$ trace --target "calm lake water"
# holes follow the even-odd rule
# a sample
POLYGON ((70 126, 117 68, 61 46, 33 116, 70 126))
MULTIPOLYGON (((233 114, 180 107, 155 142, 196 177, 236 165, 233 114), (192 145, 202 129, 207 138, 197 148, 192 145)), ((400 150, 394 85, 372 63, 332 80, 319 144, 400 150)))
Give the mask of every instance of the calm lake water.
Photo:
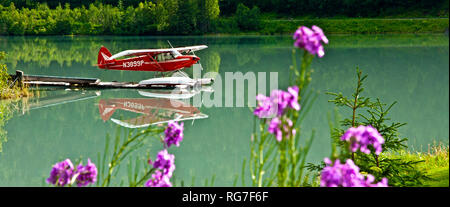
MULTIPOLYGON (((312 88, 320 93, 302 124, 303 140, 310 135, 312 129, 316 129, 316 135, 307 161, 316 163, 330 154, 330 140, 327 113, 333 113, 334 105, 327 101, 332 98, 324 92, 341 92, 349 97, 353 90, 356 78, 355 70, 358 66, 368 77, 365 83, 365 97, 379 98, 386 103, 397 102, 390 115, 393 121, 407 123, 400 131, 400 136, 409 138, 408 145, 410 150, 426 151, 429 144, 440 141, 449 144, 449 35, 364 35, 360 36, 329 36, 330 44, 326 46, 326 56, 313 60, 312 88)), ((9 71, 22 70, 27 74, 99 78, 104 81, 138 81, 153 76, 147 72, 110 71, 98 69, 94 66, 100 46, 104 44, 113 54, 128 49, 167 47, 166 39, 176 46, 206 44, 210 48, 195 53, 200 57, 204 72, 217 71, 223 78, 226 72, 278 72, 278 82, 281 89, 288 88, 288 73, 292 60, 293 41, 290 36, 252 37, 129 37, 99 36, 95 37, 0 37, 0 50, 8 53, 6 62, 9 71)), ((40 91, 40 98, 33 98, 19 103, 12 116, 0 130, 7 133, 0 141, 0 186, 44 186, 52 165, 67 158, 74 160, 81 159, 85 164, 88 157, 97 164, 97 155, 103 153, 107 134, 113 137, 117 128, 125 129, 109 119, 103 120, 99 112, 99 102, 124 99, 145 102, 154 99, 144 96, 136 90, 76 90, 53 89, 40 91)), ((250 135, 253 124, 253 114, 247 107, 199 107, 198 110, 209 118, 185 121, 184 139, 180 147, 172 147, 168 150, 176 156, 175 184, 180 185, 181 180, 187 185, 204 186, 205 180, 215 178, 215 186, 232 186, 236 176, 241 174, 243 159, 249 156, 250 135)), ((155 139, 146 141, 148 146, 133 156, 145 159, 148 152, 154 158, 162 145, 155 139)), ((116 119, 130 119, 141 115, 118 110, 112 117, 116 119)), ((127 185, 126 160, 117 176, 115 185, 120 185, 121 178, 127 185)), ((351 111, 339 109, 341 116, 349 116, 351 111)), ((237 185, 241 184, 240 177, 237 185)))

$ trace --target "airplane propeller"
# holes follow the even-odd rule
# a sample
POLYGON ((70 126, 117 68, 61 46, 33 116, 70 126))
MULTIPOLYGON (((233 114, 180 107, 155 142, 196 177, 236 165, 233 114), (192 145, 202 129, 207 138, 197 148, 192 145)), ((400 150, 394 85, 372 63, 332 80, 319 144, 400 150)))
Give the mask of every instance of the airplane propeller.
POLYGON ((173 50, 173 47, 170 42, 171 41, 167 40, 168 43, 171 47, 173 50))
MULTIPOLYGON (((168 43, 171 48, 174 48, 170 42, 171 41, 167 40, 168 43)), ((190 52, 192 52, 194 56, 196 56, 194 51, 191 49, 190 52)), ((199 61, 198 59, 198 64, 202 65, 201 64, 200 59, 199 61)), ((203 67, 199 67, 201 68, 202 71, 203 69, 203 67)))

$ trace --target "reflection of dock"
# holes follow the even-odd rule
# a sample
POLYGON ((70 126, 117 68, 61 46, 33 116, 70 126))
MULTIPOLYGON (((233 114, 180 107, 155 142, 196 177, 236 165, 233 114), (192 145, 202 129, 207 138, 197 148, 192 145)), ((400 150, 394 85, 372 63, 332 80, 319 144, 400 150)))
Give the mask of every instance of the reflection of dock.
POLYGON ((39 98, 37 101, 33 102, 28 102, 27 105, 27 111, 35 109, 43 108, 53 106, 84 100, 97 97, 101 94, 99 91, 95 92, 91 91, 84 91, 86 92, 75 93, 71 92, 66 94, 61 94, 47 97, 39 98))
MULTIPOLYGON (((37 86, 46 87, 63 87, 86 88, 102 89, 113 88, 136 89, 144 89, 167 88, 173 88, 177 85, 169 84, 149 85, 145 84, 141 84, 133 82, 118 82, 114 81, 110 82, 103 82, 97 78, 68 77, 51 76, 37 75, 24 75, 22 71, 16 71, 16 75, 10 75, 13 81, 21 85, 25 84, 33 87, 37 86)), ((201 85, 205 83, 208 84, 212 81, 207 80, 199 79, 198 78, 197 82, 201 85)))

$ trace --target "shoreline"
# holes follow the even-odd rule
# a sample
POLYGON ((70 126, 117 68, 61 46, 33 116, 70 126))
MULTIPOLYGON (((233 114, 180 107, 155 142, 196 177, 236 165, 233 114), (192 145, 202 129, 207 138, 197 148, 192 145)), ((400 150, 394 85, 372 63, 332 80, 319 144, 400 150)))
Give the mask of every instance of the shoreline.
MULTIPOLYGON (((303 25, 309 27, 316 25, 321 27, 326 34, 331 35, 347 35, 370 34, 448 34, 449 28, 449 18, 338 18, 319 18, 315 19, 261 19, 260 29, 245 31, 235 27, 223 28, 219 26, 211 32, 192 34, 185 35, 185 34, 168 33, 160 32, 144 34, 105 34, 83 34, 79 33, 69 34, 25 34, 19 35, 0 33, 0 36, 184 36, 203 36, 207 37, 222 36, 265 36, 292 35, 298 27, 303 25)), ((232 18, 223 17, 218 19, 223 24, 231 24, 233 20, 232 18)))
POLYGON ((279 33, 285 33, 288 31, 295 31, 299 25, 304 25, 309 27, 313 25, 317 25, 321 27, 326 34, 418 34, 441 33, 448 33, 449 26, 449 22, 448 18, 432 18, 410 19, 389 19, 359 18, 360 19, 353 18, 346 18, 342 19, 310 19, 286 21, 268 20, 263 21, 265 25, 261 31, 264 33, 274 34, 279 33))

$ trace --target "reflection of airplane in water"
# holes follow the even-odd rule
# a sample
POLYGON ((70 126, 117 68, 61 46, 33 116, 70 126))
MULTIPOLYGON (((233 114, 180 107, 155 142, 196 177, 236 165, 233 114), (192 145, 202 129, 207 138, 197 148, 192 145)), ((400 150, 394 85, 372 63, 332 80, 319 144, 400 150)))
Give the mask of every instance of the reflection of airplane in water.
POLYGON ((202 92, 213 92, 212 88, 208 86, 200 86, 194 87, 178 86, 171 90, 139 90, 138 92, 141 96, 150 97, 152 98, 121 98, 103 99, 99 101, 99 110, 101 118, 106 122, 108 119, 121 126, 129 128, 135 128, 146 127, 150 125, 165 123, 171 120, 176 120, 180 121, 187 120, 191 120, 207 118, 208 116, 200 112, 199 109, 179 99, 187 100, 202 92), (118 108, 124 111, 133 112, 141 115, 134 118, 122 120, 111 117, 118 108))
POLYGON ((208 116, 200 112, 197 108, 179 100, 158 98, 145 99, 141 98, 119 98, 117 99, 103 99, 99 101, 99 111, 102 119, 106 121, 109 119, 115 123, 128 128, 138 128, 156 124, 165 123, 171 120, 176 120, 180 121, 185 120, 190 120, 207 118, 208 116), (134 118, 123 120, 116 119, 111 117, 117 109, 128 111, 143 115, 134 118))
MULTIPOLYGON (((185 102, 201 92, 213 92, 212 87, 203 87, 189 88, 177 87, 173 90, 142 90, 136 91, 142 96, 152 98, 121 98, 101 99, 98 104, 100 115, 105 122, 109 119, 120 126, 131 128, 138 128, 156 124, 164 123, 173 120, 183 121, 184 120, 191 120, 207 118, 208 116, 200 112, 199 109, 185 102), (111 117, 118 109, 139 114, 141 115, 134 118, 123 120, 111 117)), ((69 103, 81 101, 97 97, 103 94, 99 91, 88 91, 66 91, 27 102, 23 110, 23 113, 30 110, 54 106, 69 103)))

